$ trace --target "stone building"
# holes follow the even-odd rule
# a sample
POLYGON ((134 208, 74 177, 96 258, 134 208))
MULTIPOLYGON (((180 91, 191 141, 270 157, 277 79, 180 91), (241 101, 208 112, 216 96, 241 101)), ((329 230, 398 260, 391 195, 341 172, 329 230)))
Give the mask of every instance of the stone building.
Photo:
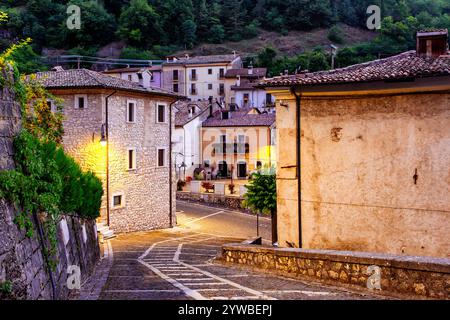
POLYGON ((220 55, 200 56, 190 57, 188 54, 183 57, 170 57, 162 66, 162 77, 163 88, 182 94, 194 101, 201 100, 207 100, 211 97, 221 101, 226 101, 225 76, 227 70, 235 68, 242 68, 242 61, 240 57, 234 53, 230 55, 220 55))
POLYGON ((116 77, 126 80, 136 82, 147 89, 151 87, 156 88, 162 88, 162 65, 155 65, 150 67, 138 67, 130 68, 132 67, 124 68, 110 69, 103 72, 105 74, 116 77))
POLYGON ((417 50, 406 52, 396 56, 331 71, 282 76, 264 80, 261 84, 277 98, 278 170, 277 174, 278 204, 278 230, 280 246, 300 246, 304 248, 366 251, 425 256, 450 257, 450 126, 450 59, 446 29, 432 32, 419 32, 417 36, 417 50))
POLYGON ((271 94, 267 93, 263 88, 258 87, 259 80, 261 80, 266 77, 267 72, 267 68, 256 68, 250 67, 248 68, 230 69, 226 72, 225 77, 226 102, 236 104, 241 108, 246 108, 251 107, 263 110, 273 109, 273 102, 274 100, 271 94))
POLYGON ((171 227, 175 222, 175 189, 171 183, 173 177, 170 136, 173 129, 173 121, 172 104, 180 97, 170 92, 157 88, 145 88, 136 83, 88 70, 64 70, 38 73, 37 76, 51 93, 57 97, 63 99, 64 129, 63 145, 66 151, 76 159, 83 169, 91 170, 100 177, 104 185, 104 198, 101 217, 115 232, 129 232, 171 227))

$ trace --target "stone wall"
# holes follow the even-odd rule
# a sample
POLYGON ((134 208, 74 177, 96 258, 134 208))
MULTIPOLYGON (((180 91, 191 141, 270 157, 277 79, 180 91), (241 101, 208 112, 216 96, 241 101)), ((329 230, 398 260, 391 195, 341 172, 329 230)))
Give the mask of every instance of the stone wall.
POLYGON ((74 272, 68 273, 68 266, 76 266, 80 268, 81 274, 81 283, 91 274, 100 258, 100 250, 98 244, 95 221, 83 220, 77 217, 69 216, 63 216, 58 227, 58 242, 57 265, 54 269, 50 268, 46 260, 43 248, 50 246, 44 237, 44 246, 38 229, 43 227, 40 222, 34 221, 33 236, 27 238, 25 231, 19 230, 14 221, 16 211, 4 201, 0 199, 0 282, 7 281, 13 285, 11 293, 0 292, 0 299, 24 299, 28 300, 45 299, 66 299, 72 294, 77 294, 77 291, 70 291, 67 286, 67 277, 74 272))
MULTIPOLYGON (((47 241, 41 232, 42 224, 37 218, 33 219, 33 237, 28 237, 23 230, 19 230, 14 221, 17 210, 10 204, 0 198, 0 284, 11 284, 11 292, 0 290, 0 299, 66 299, 70 293, 66 285, 68 275, 67 270, 68 266, 79 266, 81 273, 81 280, 85 279, 92 271, 99 258, 100 253, 97 238, 97 233, 94 221, 85 221, 76 217, 68 216, 62 217, 58 230, 58 238, 57 267, 52 270, 46 260, 43 248, 48 247, 47 241)), ((12 140, 19 131, 21 126, 21 114, 20 105, 16 102, 13 90, 9 87, 0 88, 0 170, 10 170, 14 168, 12 140)), ((11 72, 2 71, 1 76, 12 82, 11 72)))
POLYGON ((394 296, 402 298, 413 298, 450 299, 450 259, 417 257, 344 251, 292 249, 286 249, 237 244, 223 245, 221 261, 228 264, 237 264, 273 274, 274 273, 284 276, 312 281, 316 281, 384 295, 394 296))
POLYGON ((243 203, 244 199, 239 197, 228 196, 222 195, 203 193, 180 192, 176 192, 176 199, 191 202, 202 203, 208 205, 231 209, 239 210, 244 211, 248 210, 244 208, 243 203))
POLYGON ((63 143, 65 150, 79 162, 83 169, 93 171, 102 181, 105 190, 102 205, 102 218, 106 220, 106 201, 110 202, 110 227, 115 233, 142 231, 170 227, 170 213, 175 224, 175 203, 176 181, 173 167, 173 186, 172 190, 173 206, 169 209, 169 147, 170 143, 169 122, 157 123, 156 118, 156 104, 161 103, 166 105, 166 119, 168 119, 170 101, 166 98, 118 91, 109 98, 108 116, 109 130, 108 148, 109 152, 109 199, 106 198, 106 156, 107 148, 99 143, 101 136, 101 125, 106 122, 105 115, 105 99, 112 91, 79 89, 81 90, 55 90, 51 92, 63 100, 65 118, 64 123, 65 133, 63 143), (136 105, 135 123, 126 122, 127 101, 134 101, 136 105), (88 103, 85 109, 76 109, 74 105, 74 98, 78 93, 87 95, 88 103), (136 153, 136 170, 127 170, 127 155, 129 149, 134 149, 136 153), (166 148, 166 165, 162 167, 157 167, 157 148, 166 148), (114 207, 112 198, 116 195, 122 195, 122 206, 114 207))
MULTIPOLYGON (((350 92, 335 94, 329 93, 319 96, 313 93, 303 92, 301 107, 301 131, 300 135, 301 167, 301 211, 302 247, 307 249, 354 250, 417 256, 450 257, 450 240, 448 233, 450 226, 450 203, 448 195, 450 188, 449 170, 450 164, 450 130, 448 124, 450 120, 450 94, 441 92, 422 92, 406 94, 376 92, 360 95, 350 92)), ((291 93, 276 93, 277 98, 289 106, 277 109, 278 155, 277 174, 278 230, 280 246, 299 245, 298 196, 298 178, 296 174, 296 104, 291 93)))

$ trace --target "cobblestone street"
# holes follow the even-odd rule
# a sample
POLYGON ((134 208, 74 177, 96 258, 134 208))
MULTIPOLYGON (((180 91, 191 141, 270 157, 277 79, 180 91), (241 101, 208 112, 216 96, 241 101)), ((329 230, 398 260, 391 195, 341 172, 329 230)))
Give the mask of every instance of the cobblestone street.
POLYGON ((213 262, 214 258, 220 250, 220 246, 225 243, 238 242, 242 239, 220 237, 208 234, 192 232, 181 230, 169 230, 123 235, 105 244, 107 256, 106 265, 102 270, 108 269, 108 277, 102 280, 102 276, 94 277, 94 287, 102 286, 101 290, 82 296, 81 299, 143 299, 147 300, 210 299, 238 300, 243 299, 257 300, 288 299, 298 300, 311 299, 373 299, 377 297, 352 292, 332 287, 246 271, 236 268, 221 265, 213 262))

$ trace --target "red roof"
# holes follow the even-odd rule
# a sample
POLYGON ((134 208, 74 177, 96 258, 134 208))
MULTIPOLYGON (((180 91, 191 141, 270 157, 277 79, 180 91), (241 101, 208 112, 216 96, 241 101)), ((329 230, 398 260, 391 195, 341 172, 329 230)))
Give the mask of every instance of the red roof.
POLYGON ((343 84, 344 83, 353 83, 379 81, 389 81, 414 78, 420 78, 442 76, 450 75, 450 55, 445 55, 437 57, 426 57, 417 55, 415 51, 410 51, 391 57, 355 65, 344 68, 329 71, 325 71, 292 75, 287 75, 261 80, 260 85, 266 87, 275 87, 297 85, 343 84))

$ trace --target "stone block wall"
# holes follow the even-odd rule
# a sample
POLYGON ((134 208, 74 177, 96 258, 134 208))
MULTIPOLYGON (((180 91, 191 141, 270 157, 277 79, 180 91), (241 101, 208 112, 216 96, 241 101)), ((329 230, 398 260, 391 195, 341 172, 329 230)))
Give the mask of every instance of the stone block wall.
POLYGON ((324 250, 314 250, 264 247, 251 245, 236 244, 224 245, 222 251, 221 261, 230 264, 238 264, 245 267, 289 277, 322 282, 333 285, 337 285, 378 294, 405 298, 442 299, 450 300, 450 259, 425 257, 402 256, 361 252, 324 250))
MULTIPOLYGON (((80 268, 82 281, 92 272, 94 267, 99 260, 100 254, 97 238, 97 233, 94 221, 85 221, 77 217, 67 216, 63 217, 58 232, 58 243, 57 264, 55 271, 51 269, 46 261, 44 249, 48 245, 45 238, 40 236, 40 231, 42 224, 37 218, 33 220, 33 236, 28 238, 24 231, 19 229, 14 221, 17 211, 15 207, 0 198, 0 283, 11 283, 11 291, 0 291, 0 300, 5 299, 66 299, 70 293, 67 287, 67 266, 75 265, 80 268), (67 226, 63 233, 62 223, 67 226)), ((13 152, 13 138, 19 131, 21 127, 21 112, 20 105, 16 102, 14 93, 10 86, 0 87, 0 170, 9 170, 14 169, 13 152)), ((0 70, 0 76, 8 80, 8 84, 13 82, 11 70, 0 70)))
POLYGON ((0 299, 46 300, 53 299, 63 300, 79 292, 69 290, 67 286, 68 266, 76 266, 80 268, 81 274, 81 283, 91 274, 100 258, 100 251, 98 243, 95 221, 84 220, 77 217, 69 216, 61 217, 67 224, 67 234, 63 235, 63 229, 60 222, 58 230, 58 242, 57 265, 55 269, 51 269, 46 261, 43 248, 49 246, 44 238, 45 245, 43 245, 38 228, 41 223, 34 221, 33 235, 31 238, 26 236, 25 231, 19 230, 14 221, 16 211, 8 204, 4 200, 0 200, 0 282, 7 281, 13 285, 10 293, 0 291, 0 299))
POLYGON ((64 112, 65 117, 64 124, 65 133, 63 143, 65 150, 78 161, 83 169, 93 171, 102 181, 104 188, 104 195, 102 205, 102 219, 106 221, 106 201, 110 202, 110 228, 117 233, 141 231, 170 227, 170 213, 175 223, 175 203, 176 181, 173 169, 172 208, 169 208, 169 148, 170 144, 169 121, 162 123, 156 123, 156 104, 163 104, 167 106, 165 119, 168 119, 170 101, 166 98, 118 91, 109 98, 108 110, 109 136, 108 140, 109 199, 106 198, 106 169, 107 148, 100 145, 101 131, 102 124, 106 123, 105 98, 113 92, 99 89, 88 89, 68 90, 53 90, 52 93, 63 100, 64 112), (136 108, 135 120, 132 124, 126 121, 127 101, 134 101, 136 108), (75 108, 74 97, 78 94, 86 94, 88 99, 87 107, 82 110, 75 108), (128 162, 127 155, 129 149, 134 149, 136 153, 136 169, 128 170, 127 166, 128 162), (158 168, 157 161, 157 148, 164 148, 166 152, 166 165, 158 168), (114 195, 122 195, 122 205, 117 207, 112 204, 114 195))
POLYGON ((176 195, 177 200, 181 200, 191 202, 203 203, 203 204, 231 209, 245 211, 249 211, 243 207, 243 198, 223 195, 217 194, 182 192, 177 192, 176 195))

